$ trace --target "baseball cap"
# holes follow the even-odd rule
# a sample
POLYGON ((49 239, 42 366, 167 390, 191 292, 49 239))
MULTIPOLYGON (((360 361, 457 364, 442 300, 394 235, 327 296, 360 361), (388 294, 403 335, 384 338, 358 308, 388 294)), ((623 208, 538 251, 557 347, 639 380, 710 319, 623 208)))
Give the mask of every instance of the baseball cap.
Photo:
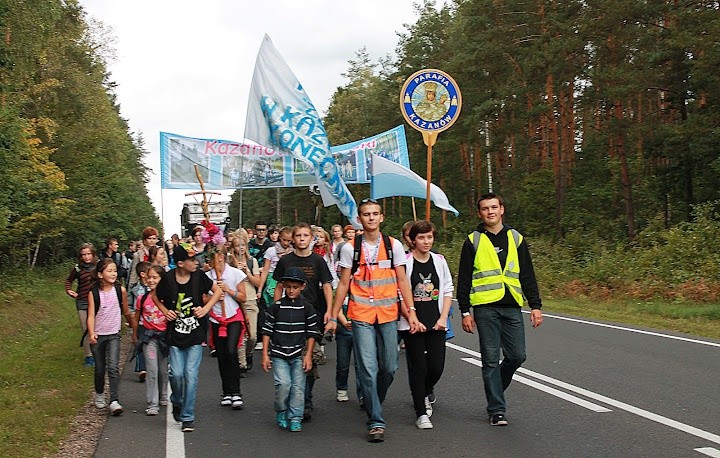
POLYGON ((182 243, 173 249, 173 256, 175 261, 178 262, 187 260, 191 258, 194 258, 196 254, 193 248, 188 244, 182 243))
POLYGON ((295 281, 303 283, 307 282, 306 281, 306 277, 304 273, 301 268, 295 267, 290 267, 285 273, 282 278, 282 281, 295 281))

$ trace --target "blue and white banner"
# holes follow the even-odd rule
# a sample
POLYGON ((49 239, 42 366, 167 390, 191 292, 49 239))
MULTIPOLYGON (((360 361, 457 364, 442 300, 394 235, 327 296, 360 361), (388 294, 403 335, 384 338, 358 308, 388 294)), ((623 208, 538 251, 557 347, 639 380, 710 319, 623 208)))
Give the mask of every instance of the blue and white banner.
MULTIPOLYGON (((412 171, 412 170, 401 165, 378 156, 372 156, 371 181, 371 197, 374 199, 396 196, 405 196, 421 198, 426 198, 426 191, 427 181, 412 171)), ((458 216, 459 212, 451 205, 444 191, 433 183, 431 186, 430 199, 437 207, 451 212, 458 216)))
MULTIPOLYGON (((160 132, 161 185, 163 189, 199 189, 193 165, 198 165, 207 190, 255 189, 284 187, 296 187, 314 185, 318 181, 306 162, 295 159, 291 154, 277 151, 267 147, 231 140, 196 138, 165 132, 160 132)), ((355 142, 331 147, 332 154, 336 161, 346 184, 370 184, 370 155, 378 155, 408 167, 409 161, 404 125, 384 132, 355 142)))
POLYGON ((325 206, 336 205, 355 227, 359 225, 356 202, 347 187, 337 163, 332 154, 326 132, 317 111, 298 80, 272 43, 269 37, 265 34, 257 58, 249 98, 244 137, 260 145, 271 147, 276 150, 289 153, 307 165, 316 177, 325 206))

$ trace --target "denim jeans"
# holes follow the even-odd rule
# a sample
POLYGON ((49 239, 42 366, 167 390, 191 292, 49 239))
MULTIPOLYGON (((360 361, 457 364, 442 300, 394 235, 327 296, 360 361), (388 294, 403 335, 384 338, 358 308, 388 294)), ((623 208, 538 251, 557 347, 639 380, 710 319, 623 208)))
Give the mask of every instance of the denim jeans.
MULTIPOLYGON (((342 325, 338 325, 337 331, 335 336, 336 340, 337 359, 336 366, 336 390, 348 390, 348 380, 350 369, 350 362, 353 345, 353 334, 342 325)), ((360 388, 360 384, 358 375, 358 362, 356 357, 354 362, 355 372, 356 391, 358 400, 362 397, 360 388)))
POLYGON ((104 391, 106 369, 108 374, 110 391, 110 402, 118 400, 119 376, 120 342, 120 333, 109 335, 98 335, 96 344, 91 344, 90 348, 95 359, 94 376, 95 393, 102 394, 104 391))
POLYGON ((145 359, 147 372, 146 383, 146 396, 149 409, 159 409, 159 400, 167 399, 168 369, 168 357, 163 355, 157 336, 142 346, 142 353, 145 359))
POLYGON ((194 345, 186 348, 181 348, 174 346, 170 346, 169 361, 169 377, 172 390, 171 397, 172 404, 181 406, 181 410, 180 417, 181 421, 193 421, 199 368, 202 358, 202 345, 194 345))
POLYGON ((506 407, 504 392, 510 384, 514 373, 526 359, 524 327, 522 313, 520 307, 501 307, 477 306, 472 309, 479 333, 480 348, 482 359, 482 372, 487 403, 487 415, 505 413, 506 407), (503 361, 500 363, 500 352, 502 348, 503 361))
POLYGON ((359 380, 365 409, 368 416, 367 426, 369 430, 375 427, 385 428, 386 423, 382 415, 382 404, 389 388, 393 381, 395 372, 398 366, 397 325, 396 321, 380 324, 371 324, 354 320, 352 322, 353 346, 358 363, 356 376, 359 380))
POLYGON ((278 412, 282 412, 287 411, 287 416, 288 420, 302 420, 304 411, 304 401, 306 378, 303 368, 303 358, 299 356, 291 359, 287 359, 276 357, 271 357, 275 389, 274 409, 278 412))

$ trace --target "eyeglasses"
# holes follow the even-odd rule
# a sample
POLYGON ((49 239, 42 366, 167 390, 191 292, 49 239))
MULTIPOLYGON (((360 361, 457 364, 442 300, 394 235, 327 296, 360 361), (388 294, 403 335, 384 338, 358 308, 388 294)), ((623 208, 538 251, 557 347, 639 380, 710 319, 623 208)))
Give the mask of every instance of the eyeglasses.
POLYGON ((372 198, 365 198, 367 199, 363 199, 360 203, 361 205, 364 204, 369 203, 378 204, 380 203, 376 200, 372 198))

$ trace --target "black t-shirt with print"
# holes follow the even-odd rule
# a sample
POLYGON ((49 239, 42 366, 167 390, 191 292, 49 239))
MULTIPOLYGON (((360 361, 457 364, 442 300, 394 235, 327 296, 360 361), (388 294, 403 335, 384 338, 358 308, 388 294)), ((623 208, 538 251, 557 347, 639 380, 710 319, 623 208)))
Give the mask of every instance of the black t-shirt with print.
POLYGON ((440 312, 438 308, 439 292, 439 277, 431 258, 424 263, 412 258, 413 268, 410 280, 413 294, 413 299, 417 317, 419 321, 429 329, 435 325, 440 316, 440 312))
POLYGON ((259 265, 262 266, 264 263, 264 258, 265 252, 271 247, 275 245, 270 239, 266 238, 262 244, 258 244, 257 238, 252 238, 248 244, 248 253, 257 260, 259 265))
POLYGON ((321 256, 314 252, 306 257, 299 256, 292 252, 281 257, 273 273, 273 277, 276 281, 281 282, 284 275, 288 268, 293 267, 298 267, 304 272, 307 279, 307 283, 302 295, 315 309, 320 318, 318 321, 322 323, 322 318, 327 310, 327 306, 322 289, 322 285, 332 282, 332 276, 327 264, 321 256))
POLYGON ((181 284, 176 281, 175 268, 167 273, 165 277, 157 286, 157 296, 169 310, 173 310, 179 315, 175 321, 168 323, 167 333, 169 345, 184 348, 201 344, 207 337, 207 315, 201 319, 197 319, 192 312, 192 307, 203 307, 202 295, 212 289, 213 281, 200 271, 192 272, 190 279, 187 283, 181 284))

